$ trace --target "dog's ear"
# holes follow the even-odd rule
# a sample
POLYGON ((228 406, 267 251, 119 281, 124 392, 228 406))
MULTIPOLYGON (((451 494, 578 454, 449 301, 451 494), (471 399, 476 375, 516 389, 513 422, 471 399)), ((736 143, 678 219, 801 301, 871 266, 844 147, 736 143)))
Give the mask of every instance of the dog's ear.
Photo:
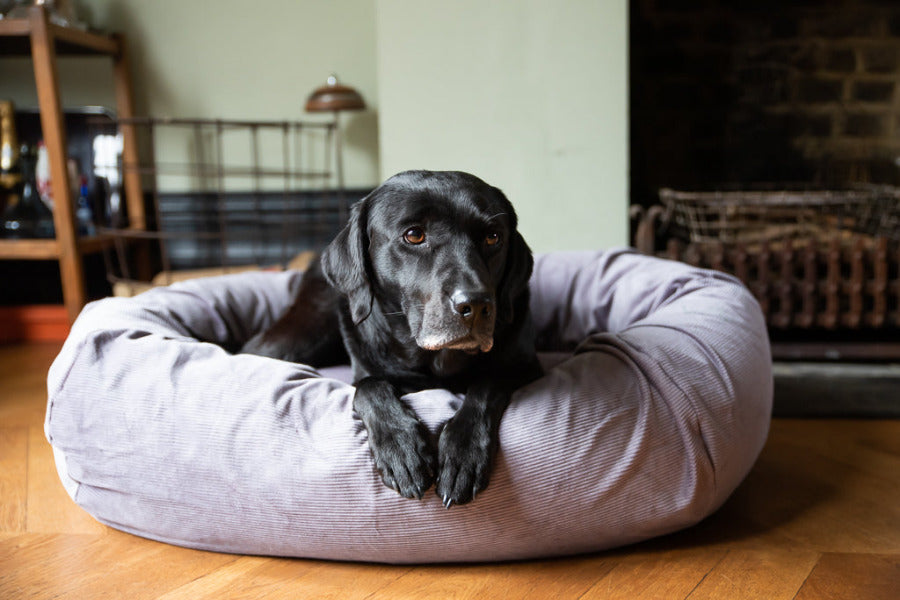
POLYGON ((531 250, 517 229, 517 216, 511 203, 500 189, 492 187, 491 189, 505 206, 511 232, 511 236, 508 243, 506 262, 498 291, 498 317, 502 322, 511 323, 514 316, 514 308, 517 298, 522 294, 527 291, 533 268, 533 256, 531 250))
POLYGON ((498 296, 499 313, 497 318, 507 323, 512 322, 514 315, 515 300, 528 289, 529 282, 533 268, 533 259, 532 252, 519 232, 514 230, 508 246, 505 269, 500 284, 498 296))
POLYGON ((364 198, 352 207, 348 224, 342 229, 336 237, 324 250, 321 256, 321 262, 324 276, 332 286, 347 297, 353 321, 357 325, 367 318, 372 310, 373 294, 369 278, 368 257, 368 236, 366 231, 368 218, 368 198, 364 198))

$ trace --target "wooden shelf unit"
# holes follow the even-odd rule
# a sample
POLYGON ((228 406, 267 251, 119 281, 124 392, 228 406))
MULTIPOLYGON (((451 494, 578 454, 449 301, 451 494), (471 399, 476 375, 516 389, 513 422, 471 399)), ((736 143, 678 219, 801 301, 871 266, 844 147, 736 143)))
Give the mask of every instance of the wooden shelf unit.
MULTIPOLYGON (((100 251, 113 242, 108 236, 81 237, 77 234, 72 193, 67 170, 66 134, 60 97, 57 56, 76 55, 95 55, 108 56, 112 59, 117 117, 125 119, 134 118, 132 86, 125 40, 120 34, 104 35, 53 24, 43 6, 29 8, 29 18, 0 20, 0 56, 28 56, 32 58, 43 136, 48 154, 54 199, 55 239, 0 240, 0 260, 58 260, 63 296, 69 320, 73 321, 88 300, 83 265, 83 255, 100 251)), ((140 173, 125 173, 124 190, 130 227, 142 230, 146 227, 140 173)), ((134 128, 126 125, 121 128, 123 139, 123 160, 137 164, 137 148, 134 128)))

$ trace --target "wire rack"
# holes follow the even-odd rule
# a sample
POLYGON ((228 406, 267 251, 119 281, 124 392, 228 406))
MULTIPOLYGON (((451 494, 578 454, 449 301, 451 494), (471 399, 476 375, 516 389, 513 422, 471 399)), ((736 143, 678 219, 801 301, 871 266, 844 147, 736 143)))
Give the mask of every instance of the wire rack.
POLYGON ((742 190, 711 192, 660 190, 661 204, 649 208, 633 207, 634 245, 643 252, 730 273, 738 277, 756 297, 772 335, 780 339, 779 358, 829 360, 850 356, 855 360, 900 360, 900 191, 890 186, 867 186, 852 189, 809 191, 760 191, 742 190))
POLYGON ((669 214, 669 220, 677 232, 693 242, 749 243, 783 239, 820 240, 830 239, 837 232, 860 233, 896 240, 900 239, 900 190, 890 186, 866 186, 857 188, 840 190, 714 191, 678 191, 668 188, 660 190, 660 199, 669 214))
POLYGON ((283 268, 298 254, 323 247, 347 220, 349 200, 341 184, 338 131, 334 122, 268 121, 138 118, 117 121, 116 133, 94 136, 93 169, 103 202, 95 217, 99 234, 112 237, 113 242, 104 253, 108 281, 114 286, 147 279, 145 255, 142 274, 136 249, 150 247, 157 283, 169 283, 179 271, 215 268, 226 273, 250 267, 283 268), (146 229, 131 223, 123 200, 125 175, 140 174, 148 221, 146 229), (121 156, 121 129, 131 126, 139 141, 141 161, 130 163, 121 156))

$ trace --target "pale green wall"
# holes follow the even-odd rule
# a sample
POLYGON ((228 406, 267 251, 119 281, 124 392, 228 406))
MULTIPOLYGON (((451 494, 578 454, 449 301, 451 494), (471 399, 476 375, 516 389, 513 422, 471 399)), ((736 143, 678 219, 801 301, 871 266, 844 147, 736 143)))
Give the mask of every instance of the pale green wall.
POLYGON ((378 83, 381 171, 383 176, 408 168, 469 170, 504 190, 516 206, 524 235, 535 250, 599 248, 627 242, 627 0, 513 0, 486 2, 479 0, 377 0, 378 83))
MULTIPOLYGON (((358 89, 371 106, 366 112, 343 114, 347 183, 351 186, 373 187, 379 180, 377 140, 374 0, 266 0, 259 2, 232 0, 78 0, 92 24, 100 28, 125 33, 130 47, 138 114, 162 117, 260 119, 313 119, 302 109, 308 94, 335 71, 343 81, 358 89)), ((65 106, 90 104, 113 105, 109 61, 101 59, 69 59, 61 60, 60 76, 65 106)), ((0 97, 12 97, 19 106, 36 106, 30 60, 0 60, 0 97)), ((173 146, 171 154, 180 155, 184 148, 173 146)))
MULTIPOLYGON (((505 190, 517 207, 523 231, 535 250, 598 248, 627 242, 627 0, 455 0, 267 0, 260 2, 177 0, 79 0, 94 25, 126 34, 131 48, 138 112, 155 116, 255 119, 301 119, 306 95, 333 71, 363 94, 370 108, 363 113, 344 114, 346 180, 350 186, 373 186, 386 176, 410 168, 458 169, 471 171, 505 190)), ((110 68, 103 59, 64 59, 60 69, 65 105, 112 104, 110 68)), ((36 106, 30 61, 0 58, 0 97, 11 97, 21 106, 36 106)), ((186 151, 184 142, 172 142, 162 153, 176 158, 186 151)))

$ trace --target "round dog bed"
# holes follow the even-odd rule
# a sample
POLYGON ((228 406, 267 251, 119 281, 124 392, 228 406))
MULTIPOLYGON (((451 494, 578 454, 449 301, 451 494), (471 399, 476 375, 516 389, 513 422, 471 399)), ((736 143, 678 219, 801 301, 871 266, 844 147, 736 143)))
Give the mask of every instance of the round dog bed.
MULTIPOLYGON (((598 253, 555 253, 537 257, 532 282, 532 307, 546 366, 546 376, 516 393, 502 421, 499 453, 490 486, 470 504, 446 510, 431 490, 422 501, 404 499, 383 485, 368 450, 365 430, 352 409, 348 369, 322 369, 229 351, 272 322, 288 303, 302 276, 299 272, 241 274, 184 282, 127 299, 109 298, 86 306, 50 371, 46 433, 54 449, 61 478, 72 499, 102 523, 138 535, 188 547, 239 553, 401 563, 508 560, 595 551, 664 534, 692 525, 716 510, 747 474, 767 436, 772 394, 771 360, 764 320, 754 299, 738 281, 723 274, 618 250, 598 253)), ((443 390, 427 390, 404 397, 433 432, 454 413, 461 398, 443 390)))

